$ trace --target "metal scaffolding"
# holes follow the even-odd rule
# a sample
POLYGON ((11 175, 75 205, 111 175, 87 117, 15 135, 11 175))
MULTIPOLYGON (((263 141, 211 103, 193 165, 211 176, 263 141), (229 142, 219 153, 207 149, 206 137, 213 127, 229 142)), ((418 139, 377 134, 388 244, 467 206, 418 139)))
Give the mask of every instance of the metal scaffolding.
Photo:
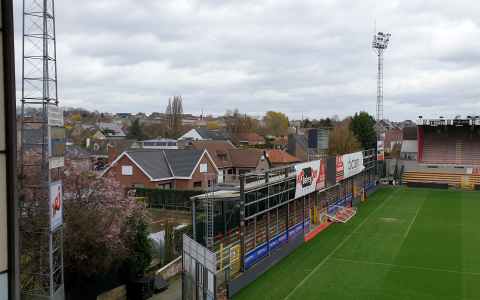
MULTIPOLYGON (((47 157, 48 151, 48 124, 47 111, 49 105, 58 106, 54 5, 54 0, 23 0, 23 31, 22 100, 21 147, 20 184, 21 188, 19 206, 21 241, 21 265, 20 269, 21 281, 21 299, 64 299, 63 255, 62 226, 54 230, 50 229, 49 210, 49 184, 53 180, 47 157), (38 142, 33 144, 26 143, 25 130, 25 116, 27 108, 38 118, 29 119, 28 123, 41 123, 41 136, 38 142), (37 150, 35 162, 30 158, 26 160, 26 151, 33 148, 37 150), (30 174, 39 174, 34 177, 30 174)), ((60 174, 58 168, 58 179, 60 174)))

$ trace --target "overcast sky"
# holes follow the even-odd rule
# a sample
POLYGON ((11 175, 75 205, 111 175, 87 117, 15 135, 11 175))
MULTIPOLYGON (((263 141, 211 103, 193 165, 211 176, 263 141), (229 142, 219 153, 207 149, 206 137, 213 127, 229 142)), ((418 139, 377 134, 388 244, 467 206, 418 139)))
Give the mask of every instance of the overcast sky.
MULTIPOLYGON (((480 114, 480 6, 478 1, 425 1, 413 0, 391 1, 292 1, 166 0, 57 0, 55 4, 57 49, 58 91, 60 105, 78 107, 105 112, 164 112, 169 98, 181 94, 185 113, 202 114, 223 115, 227 109, 238 109, 249 114, 264 115, 268 110, 281 111, 291 119, 306 117, 319 119, 337 114, 341 118, 363 110, 375 115, 376 97, 377 56, 371 48, 376 20, 377 31, 392 34, 384 62, 384 117, 396 121, 428 117, 480 114)), ((17 96, 21 99, 22 41, 22 1, 15 1, 17 96)))

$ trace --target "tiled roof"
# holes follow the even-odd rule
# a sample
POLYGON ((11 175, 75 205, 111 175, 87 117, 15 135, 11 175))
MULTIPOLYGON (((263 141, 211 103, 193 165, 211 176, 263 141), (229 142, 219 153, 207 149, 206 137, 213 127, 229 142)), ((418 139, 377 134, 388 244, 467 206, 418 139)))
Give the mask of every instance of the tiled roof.
POLYGON ((256 167, 261 159, 262 155, 264 155, 264 151, 260 149, 228 149, 228 152, 231 160, 234 167, 256 167))
POLYGON ((236 149, 229 141, 225 141, 194 141, 190 142, 192 146, 196 149, 206 149, 212 159, 216 165, 216 166, 221 168, 226 167, 232 166, 232 162, 228 154, 228 149, 236 149), (222 160, 225 155, 226 157, 226 162, 222 160))
POLYGON ((288 139, 284 137, 279 137, 275 139, 272 143, 272 144, 277 145, 287 145, 288 143, 288 139))
POLYGON ((278 149, 274 149, 269 152, 268 151, 269 156, 269 160, 273 163, 292 163, 299 162, 301 161, 297 158, 289 154, 282 150, 278 149))

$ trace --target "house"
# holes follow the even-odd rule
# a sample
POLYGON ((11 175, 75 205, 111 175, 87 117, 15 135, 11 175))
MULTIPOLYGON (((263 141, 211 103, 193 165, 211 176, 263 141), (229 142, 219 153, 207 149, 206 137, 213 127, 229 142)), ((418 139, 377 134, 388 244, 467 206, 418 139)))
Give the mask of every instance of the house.
POLYGON ((300 137, 296 137, 292 134, 289 134, 287 147, 284 148, 284 152, 285 151, 291 155, 294 156, 300 160, 300 162, 304 162, 308 161, 308 140, 307 138, 302 136, 300 137))
POLYGON ((264 150, 260 149, 228 149, 227 151, 229 156, 232 163, 233 171, 235 175, 239 175, 247 173, 269 169, 270 166, 268 158, 266 155, 264 150))
POLYGON ((150 149, 178 149, 178 144, 177 140, 161 138, 156 139, 140 141, 139 140, 139 144, 143 147, 141 148, 150 149))
POLYGON ((75 136, 79 135, 86 130, 90 131, 94 126, 95 125, 81 124, 76 124, 78 125, 74 126, 73 130, 70 132, 71 136, 75 136))
POLYGON ((43 135, 48 133, 42 129, 24 129, 24 136, 22 140, 22 131, 20 130, 17 131, 17 149, 21 148, 22 144, 33 145, 44 144, 44 140, 46 144, 48 141, 48 137, 49 136, 43 135))
POLYGON ((385 151, 388 152, 393 149, 394 145, 397 144, 402 144, 403 138, 403 136, 402 131, 390 131, 385 133, 385 138, 384 143, 385 151))
MULTIPOLYGON (((141 187, 171 189, 204 189, 213 182, 207 182, 205 174, 218 173, 218 170, 206 150, 188 150, 136 149, 128 149, 122 153, 104 173, 113 172, 116 180, 126 187, 141 187)), ((116 148, 112 147, 110 151, 114 152, 116 148)))
POLYGON ((280 138, 276 138, 272 143, 274 147, 274 149, 282 149, 282 150, 286 147, 288 143, 288 139, 284 137, 278 137, 280 138))
POLYGON ((122 153, 128 148, 139 149, 143 147, 135 140, 131 140, 123 139, 125 140, 111 139, 93 139, 89 141, 87 139, 87 144, 84 150, 89 153, 93 157, 108 157, 109 149, 110 147, 114 147, 118 148, 118 153, 122 153))
POLYGON ((234 145, 237 146, 262 145, 265 145, 266 143, 265 139, 257 134, 255 133, 236 133, 231 140, 234 145))
POLYGON ((213 130, 205 127, 205 128, 198 127, 192 129, 177 140, 181 141, 185 141, 202 140, 220 140, 224 139, 224 134, 219 130, 213 130))
MULTIPOLYGON (((65 150, 67 151, 65 156, 70 162, 73 165, 75 169, 91 170, 92 166, 92 156, 82 148, 79 146, 67 145, 65 150)), ((38 154, 42 149, 42 145, 28 145, 24 147, 24 151, 38 151, 38 154)))
POLYGON ((226 141, 222 140, 223 141, 191 141, 184 149, 202 149, 207 151, 218 169, 220 174, 235 174, 235 170, 232 164, 228 151, 235 148, 231 142, 227 140, 226 141))
POLYGON ((132 116, 132 114, 130 113, 116 113, 115 117, 118 118, 131 118, 132 116))
POLYGON ((122 129, 122 125, 114 123, 96 123, 96 124, 105 136, 106 138, 113 139, 122 139, 126 137, 125 133, 122 129))
POLYGON ((283 166, 300 163, 299 159, 289 154, 282 150, 278 149, 273 149, 267 152, 268 156, 268 158, 273 169, 274 168, 281 167, 283 166))

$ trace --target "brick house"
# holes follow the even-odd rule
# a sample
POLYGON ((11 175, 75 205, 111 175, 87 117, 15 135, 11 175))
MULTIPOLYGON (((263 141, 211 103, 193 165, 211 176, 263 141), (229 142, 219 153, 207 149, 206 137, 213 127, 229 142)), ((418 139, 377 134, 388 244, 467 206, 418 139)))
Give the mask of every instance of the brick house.
POLYGON ((237 133, 230 139, 235 146, 259 145, 264 145, 266 144, 266 140, 262 137, 255 133, 237 133))
POLYGON ((260 149, 228 149, 228 154, 232 162, 233 171, 235 175, 239 175, 252 172, 269 169, 270 166, 268 158, 266 155, 264 150, 260 149))
POLYGON ((274 147, 274 149, 282 149, 282 150, 286 147, 288 143, 288 139, 284 137, 277 137, 272 143, 274 147))
MULTIPOLYGON (((114 172, 115 179, 126 187, 141 187, 171 189, 205 189, 209 183, 205 181, 205 174, 218 173, 218 170, 209 154, 206 150, 150 149, 133 149, 129 148, 121 154, 105 172, 114 172)), ((116 148, 111 147, 109 153, 109 157, 116 157, 114 153, 116 148)))

